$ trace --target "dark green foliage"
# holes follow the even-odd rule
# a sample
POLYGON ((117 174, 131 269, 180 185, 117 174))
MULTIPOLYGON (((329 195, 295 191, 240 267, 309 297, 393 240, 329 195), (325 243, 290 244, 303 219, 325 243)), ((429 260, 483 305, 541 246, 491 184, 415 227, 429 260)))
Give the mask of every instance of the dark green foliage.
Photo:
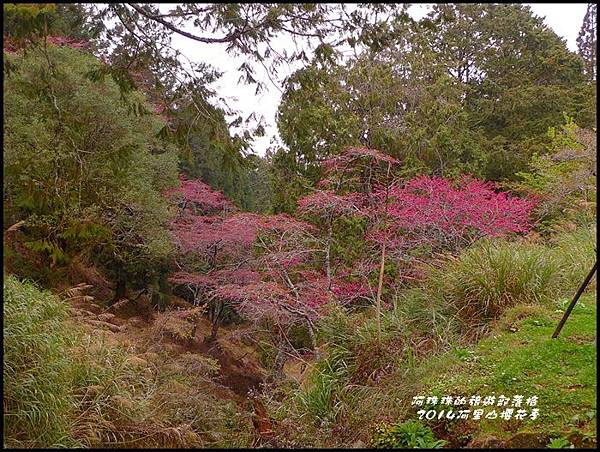
POLYGON ((22 43, 26 40, 34 41, 45 36, 56 36, 67 37, 75 40, 88 42, 98 35, 98 24, 93 25, 90 19, 89 12, 83 4, 65 4, 61 3, 55 4, 25 4, 9 3, 4 5, 3 32, 6 38, 18 43, 22 43))
POLYGON ((338 153, 347 145, 362 145, 385 151, 401 161, 401 176, 428 173, 452 177, 464 172, 494 180, 513 179, 515 172, 524 168, 533 153, 543 153, 549 141, 545 131, 561 122, 564 112, 570 115, 584 128, 595 124, 595 88, 586 81, 581 59, 567 49, 565 43, 524 5, 457 4, 453 5, 436 5, 428 17, 418 24, 404 24, 397 27, 390 44, 376 52, 366 51, 342 65, 314 62, 292 75, 287 81, 277 118, 280 134, 289 149, 279 151, 273 162, 276 210, 291 211, 277 190, 295 197, 299 187, 314 184, 319 179, 318 164, 323 159, 338 153))
POLYGON ((271 47, 270 41, 278 36, 285 36, 294 40, 301 39, 313 49, 316 57, 323 61, 335 59, 339 44, 362 45, 380 48, 385 41, 389 21, 407 21, 406 5, 384 4, 363 4, 350 13, 346 4, 292 3, 287 4, 269 3, 256 4, 236 3, 221 3, 202 5, 191 3, 176 5, 166 14, 154 4, 121 4, 95 5, 93 10, 106 21, 101 40, 117 46, 127 55, 146 54, 185 80, 183 85, 196 75, 181 64, 178 53, 170 45, 172 35, 182 35, 192 43, 197 42, 212 45, 226 44, 226 51, 245 57, 243 63, 236 68, 240 75, 239 81, 256 85, 257 92, 265 88, 265 82, 258 78, 256 69, 259 65, 274 75, 281 64, 308 60, 306 49, 298 48, 293 51, 278 52, 271 47))
POLYGON ((162 126, 161 120, 152 114, 140 115, 131 110, 131 105, 142 105, 145 99, 138 91, 122 94, 112 79, 93 81, 86 75, 100 67, 100 62, 73 49, 44 46, 33 49, 22 56, 8 56, 17 68, 4 80, 4 150, 5 228, 21 220, 26 222, 22 228, 24 246, 47 258, 47 264, 59 268, 76 255, 83 255, 103 264, 109 270, 116 268, 128 275, 145 279, 147 271, 154 271, 148 263, 164 260, 170 254, 170 240, 165 226, 169 216, 166 202, 160 194, 176 182, 177 156, 173 146, 155 137, 162 126))
POLYGON ((9 38, 18 41, 20 41, 46 35, 54 29, 53 24, 56 20, 58 16, 56 4, 28 4, 8 3, 3 6, 3 33, 9 38))
POLYGON ((270 167, 272 186, 272 198, 273 210, 277 213, 281 212, 291 214, 295 212, 298 199, 306 194, 306 187, 308 187, 321 177, 314 175, 310 180, 304 175, 308 172, 318 174, 318 167, 315 165, 305 165, 298 160, 293 152, 280 148, 270 155, 267 155, 270 163, 270 167))
POLYGON ((590 3, 588 6, 577 40, 579 54, 584 62, 586 74, 590 81, 596 81, 597 61, 597 4, 590 3))
POLYGON ((198 178, 209 184, 214 190, 222 190, 226 196, 234 201, 238 206, 244 210, 267 213, 271 210, 271 200, 269 175, 267 162, 262 158, 254 154, 244 155, 244 148, 248 145, 238 136, 231 136, 222 111, 206 103, 205 107, 210 116, 203 121, 193 121, 183 113, 178 114, 179 121, 187 121, 189 130, 179 138, 182 147, 189 150, 183 153, 181 161, 181 168, 188 177, 194 179, 198 178))
POLYGON ((56 16, 53 29, 53 33, 57 35, 67 36, 77 40, 91 40, 95 38, 99 32, 98 25, 91 22, 88 8, 86 4, 68 3, 58 3, 56 6, 56 16))

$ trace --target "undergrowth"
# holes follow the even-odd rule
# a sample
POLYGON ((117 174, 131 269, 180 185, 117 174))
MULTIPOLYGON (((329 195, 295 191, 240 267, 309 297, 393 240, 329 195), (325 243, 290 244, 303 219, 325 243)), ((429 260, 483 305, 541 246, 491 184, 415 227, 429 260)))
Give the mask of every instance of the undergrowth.
MULTIPOLYGON (((481 240, 455 257, 448 257, 443 265, 430 268, 428 276, 423 285, 403 293, 395 305, 401 307, 402 315, 409 318, 422 327, 428 328, 440 339, 447 338, 463 324, 470 327, 482 325, 497 317, 509 307, 519 304, 547 303, 552 300, 575 292, 593 265, 595 258, 595 227, 588 227, 557 235, 547 244, 531 243, 525 240, 513 241, 498 239, 481 240)), ((587 290, 594 290, 594 283, 587 290)))
POLYGON ((68 305, 56 296, 40 290, 30 283, 18 281, 15 277, 5 275, 4 286, 4 446, 12 447, 245 447, 251 442, 249 416, 239 411, 233 402, 220 399, 211 378, 219 368, 215 360, 187 352, 174 358, 166 353, 146 353, 141 357, 97 330, 89 330, 68 320, 68 305))
MULTIPOLYGON (((564 303, 559 308, 556 300, 566 301, 575 292, 595 260, 595 228, 581 228, 572 232, 562 233, 546 244, 525 241, 483 240, 437 267, 431 267, 427 279, 419 285, 406 290, 395 299, 393 308, 383 314, 381 338, 377 335, 376 323, 371 312, 349 313, 341 309, 334 311, 319 324, 318 334, 324 356, 314 364, 302 383, 288 386, 278 400, 269 400, 280 424, 280 439, 287 446, 333 447, 369 444, 376 420, 391 425, 411 418, 410 400, 421 389, 423 380, 436 378, 443 382, 447 380, 444 374, 450 366, 463 367, 474 360, 473 344, 484 335, 496 330, 511 332, 514 324, 530 317, 548 327, 557 320, 558 312, 548 319, 548 311, 564 309, 564 303)), ((512 359, 509 348, 502 352, 507 356, 507 367, 512 359)))
POLYGON ((21 284, 14 277, 5 275, 3 312, 4 318, 4 352, 3 369, 4 389, 3 396, 5 420, 4 425, 5 445, 15 447, 69 447, 80 445, 70 434, 69 417, 75 406, 70 384, 73 360, 64 352, 74 344, 75 336, 64 323, 68 313, 66 305, 50 294, 38 291, 32 284, 21 284))

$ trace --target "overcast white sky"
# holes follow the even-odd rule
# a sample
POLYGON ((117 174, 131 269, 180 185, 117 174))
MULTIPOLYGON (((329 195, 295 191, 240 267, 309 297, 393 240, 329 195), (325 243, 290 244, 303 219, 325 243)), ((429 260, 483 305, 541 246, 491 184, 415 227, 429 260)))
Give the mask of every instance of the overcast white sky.
MULTIPOLYGON (((173 46, 179 49, 192 61, 201 61, 208 62, 223 73, 221 79, 213 85, 219 96, 226 98, 230 107, 240 112, 244 118, 254 112, 259 116, 264 116, 266 128, 266 136, 256 139, 253 145, 253 151, 258 154, 264 155, 273 138, 278 139, 275 115, 279 104, 281 93, 280 89, 270 82, 265 73, 260 74, 267 85, 267 89, 259 95, 255 95, 255 87, 251 85, 238 84, 240 73, 236 70, 244 60, 227 54, 225 50, 225 45, 215 44, 202 44, 175 34, 173 38, 173 46)), ((576 39, 586 11, 587 3, 571 3, 567 4, 545 3, 528 3, 535 14, 544 18, 545 23, 566 40, 569 49, 576 51, 576 39)), ((425 3, 411 6, 410 13, 417 19, 426 14, 428 7, 425 3)), ((302 66, 300 62, 297 66, 284 68, 280 72, 278 81, 280 87, 282 81, 296 69, 302 66)), ((282 39, 278 43, 278 48, 293 46, 291 40, 282 39)), ((162 4, 161 9, 169 9, 173 6, 162 4)))

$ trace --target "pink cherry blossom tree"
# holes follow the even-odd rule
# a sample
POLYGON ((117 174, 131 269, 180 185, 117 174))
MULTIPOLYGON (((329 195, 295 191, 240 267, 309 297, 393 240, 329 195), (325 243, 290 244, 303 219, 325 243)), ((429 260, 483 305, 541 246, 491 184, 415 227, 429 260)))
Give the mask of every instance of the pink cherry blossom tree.
MULTIPOLYGON (((382 210, 379 200, 373 196, 374 189, 384 187, 387 193, 391 184, 392 166, 398 163, 396 159, 377 150, 361 147, 352 147, 346 149, 339 155, 324 161, 322 165, 325 178, 319 182, 318 187, 320 191, 301 199, 299 205, 302 212, 319 215, 324 223, 327 231, 325 242, 325 264, 328 281, 328 289, 331 289, 332 278, 331 265, 331 248, 333 241, 333 225, 336 220, 344 216, 352 215, 356 216, 363 215, 365 211, 369 213, 372 221, 385 221, 387 215, 375 215, 382 210), (349 187, 354 188, 353 192, 345 192, 349 187)), ((378 288, 376 298, 376 302, 378 333, 380 337, 381 298, 385 262, 386 242, 384 233, 384 239, 381 244, 378 288)), ((385 213, 387 209, 388 197, 386 196, 383 202, 385 213)), ((383 230, 388 231, 384 226, 383 230)))
MULTIPOLYGON (((415 250, 430 254, 434 252, 456 252, 484 236, 494 237, 527 232, 531 226, 530 216, 537 200, 530 198, 519 198, 498 190, 493 183, 466 176, 455 182, 445 178, 422 175, 414 178, 402 185, 396 183, 389 192, 390 201, 389 214, 391 221, 388 231, 373 231, 370 237, 377 241, 381 241, 384 234, 391 231, 390 246, 399 253, 415 250)), ((376 195, 381 199, 386 195, 381 191, 376 195)))
POLYGON ((171 283, 186 287, 193 294, 195 303, 206 302, 209 307, 209 314, 213 327, 209 340, 216 339, 223 312, 230 307, 256 322, 269 318, 279 325, 285 325, 301 321, 305 322, 312 336, 318 303, 306 295, 306 282, 298 282, 296 270, 306 265, 311 266, 312 254, 318 250, 310 243, 314 235, 314 226, 283 214, 267 216, 238 211, 222 193, 216 192, 201 181, 189 181, 182 178, 181 186, 166 193, 179 211, 170 227, 181 256, 188 258, 177 266, 181 269, 172 276, 171 283))

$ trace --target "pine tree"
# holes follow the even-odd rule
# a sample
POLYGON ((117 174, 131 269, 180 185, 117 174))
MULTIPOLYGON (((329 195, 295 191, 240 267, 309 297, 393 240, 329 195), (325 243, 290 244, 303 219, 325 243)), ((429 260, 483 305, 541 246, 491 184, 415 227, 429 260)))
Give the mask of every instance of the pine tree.
POLYGON ((587 9, 577 40, 579 54, 585 62, 585 71, 590 80, 596 80, 596 46, 597 14, 597 4, 589 3, 587 9))

